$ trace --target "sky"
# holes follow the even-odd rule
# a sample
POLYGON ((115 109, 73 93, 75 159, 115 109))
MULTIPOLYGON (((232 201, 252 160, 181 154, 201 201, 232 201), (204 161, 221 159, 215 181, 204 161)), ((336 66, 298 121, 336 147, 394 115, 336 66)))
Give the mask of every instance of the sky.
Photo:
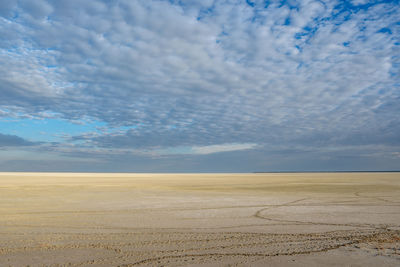
POLYGON ((215 0, 108 0, 79 1, 75 0, 0 0, 0 171, 137 172, 229 172, 284 171, 383 171, 400 170, 400 1, 347 1, 305 0, 301 1, 215 0))

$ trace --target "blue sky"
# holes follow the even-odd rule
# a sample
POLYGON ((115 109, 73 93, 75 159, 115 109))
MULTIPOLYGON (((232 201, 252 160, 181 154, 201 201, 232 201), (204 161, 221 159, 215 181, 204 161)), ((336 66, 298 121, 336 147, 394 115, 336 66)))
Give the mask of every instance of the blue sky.
POLYGON ((40 142, 62 142, 66 137, 83 134, 87 132, 99 132, 98 128, 103 126, 105 124, 98 122, 84 122, 86 121, 73 122, 66 120, 54 118, 50 119, 34 118, 0 118, 0 126, 2 134, 13 135, 18 135, 18 136, 31 141, 40 142))
POLYGON ((0 4, 0 126, 0 171, 199 172, 304 171, 367 170, 399 170, 400 161, 400 1, 327 1, 317 0, 291 1, 143 0, 78 1, 72 0, 2 0, 0 4))

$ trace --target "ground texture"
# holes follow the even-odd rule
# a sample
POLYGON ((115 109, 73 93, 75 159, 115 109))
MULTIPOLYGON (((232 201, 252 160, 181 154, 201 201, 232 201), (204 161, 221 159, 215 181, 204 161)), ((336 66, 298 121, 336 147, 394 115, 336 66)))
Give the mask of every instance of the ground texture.
POLYGON ((67 174, 45 173, 0 173, 0 266, 337 266, 400 266, 400 173, 304 173, 282 174, 67 174))

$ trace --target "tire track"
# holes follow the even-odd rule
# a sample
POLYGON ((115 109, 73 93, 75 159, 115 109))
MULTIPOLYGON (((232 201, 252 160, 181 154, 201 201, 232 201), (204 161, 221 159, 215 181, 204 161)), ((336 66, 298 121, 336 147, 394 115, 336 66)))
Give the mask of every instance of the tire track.
MULTIPOLYGON (((366 228, 381 229, 385 229, 389 227, 399 227, 399 225, 389 224, 384 224, 380 225, 376 224, 372 224, 364 223, 366 224, 350 223, 332 223, 316 222, 308 221, 292 220, 280 219, 268 217, 262 214, 264 211, 272 209, 270 207, 266 207, 268 208, 261 209, 256 212, 253 216, 257 218, 275 222, 288 223, 299 225, 319 225, 332 226, 355 227, 366 228)), ((296 205, 290 205, 292 204, 300 202, 310 198, 303 198, 305 199, 300 199, 295 201, 289 202, 276 207, 277 208, 283 207, 298 206, 296 205)), ((380 199, 379 200, 387 202, 386 200, 380 199)), ((355 193, 356 196, 360 197, 362 197, 356 194, 358 193, 355 193)), ((371 198, 375 199, 374 197, 371 198)), ((396 206, 398 205, 393 205, 396 206)))
MULTIPOLYGON (((123 267, 127 267, 140 265, 145 264, 150 264, 157 261, 159 265, 162 261, 171 259, 174 260, 180 260, 186 258, 192 258, 192 260, 199 258, 206 258, 218 256, 229 257, 258 257, 262 258, 278 256, 290 256, 302 254, 308 254, 327 251, 335 249, 346 246, 358 244, 369 241, 379 241, 386 233, 386 235, 390 232, 387 230, 382 230, 382 231, 364 235, 360 236, 357 238, 350 236, 341 242, 337 244, 328 244, 322 247, 318 248, 314 248, 306 250, 302 250, 283 252, 281 251, 268 253, 252 252, 254 253, 246 252, 239 252, 227 253, 223 252, 205 253, 192 253, 188 254, 188 253, 176 255, 166 255, 154 257, 149 258, 130 263, 118 265, 118 266, 123 267)), ((400 233, 398 230, 396 233, 398 236, 400 233)), ((265 246, 271 243, 263 243, 265 246)))

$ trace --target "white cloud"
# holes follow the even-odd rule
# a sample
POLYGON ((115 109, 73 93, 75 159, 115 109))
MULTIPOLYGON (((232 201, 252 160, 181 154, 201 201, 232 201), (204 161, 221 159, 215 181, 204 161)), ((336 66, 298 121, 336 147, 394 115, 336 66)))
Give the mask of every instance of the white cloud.
POLYGON ((216 145, 202 146, 198 146, 192 147, 192 150, 193 154, 200 154, 200 155, 216 153, 222 152, 237 151, 244 150, 253 149, 257 147, 257 144, 248 143, 246 144, 224 144, 216 145))
MULTIPOLYGON (((129 150, 134 154, 139 155, 139 154, 152 156, 157 157, 157 156, 176 155, 204 155, 225 152, 248 150, 254 149, 258 147, 258 145, 253 143, 246 143, 240 144, 230 143, 228 144, 209 145, 203 146, 181 146, 160 148, 140 150, 129 150)), ((124 148, 118 150, 126 151, 124 148)))
MULTIPOLYGON (((258 144, 264 148, 278 143, 288 148, 301 143, 319 150, 321 146, 365 144, 398 145, 399 135, 399 83, 398 68, 399 6, 394 3, 372 3, 368 8, 358 7, 351 10, 339 1, 289 1, 285 4, 272 0, 267 8, 264 1, 254 1, 254 8, 243 1, 88 1, 57 0, 18 3, 11 1, 0 8, 0 57, 0 110, 7 110, 7 114, 48 118, 42 114, 59 114, 60 118, 76 121, 83 117, 89 117, 102 122, 111 129, 128 126, 130 130, 116 132, 104 130, 101 134, 74 137, 97 149, 128 149, 153 151, 173 147, 191 147, 199 154, 229 148, 219 144, 258 144)), ((357 5, 364 1, 353 1, 357 5)))

